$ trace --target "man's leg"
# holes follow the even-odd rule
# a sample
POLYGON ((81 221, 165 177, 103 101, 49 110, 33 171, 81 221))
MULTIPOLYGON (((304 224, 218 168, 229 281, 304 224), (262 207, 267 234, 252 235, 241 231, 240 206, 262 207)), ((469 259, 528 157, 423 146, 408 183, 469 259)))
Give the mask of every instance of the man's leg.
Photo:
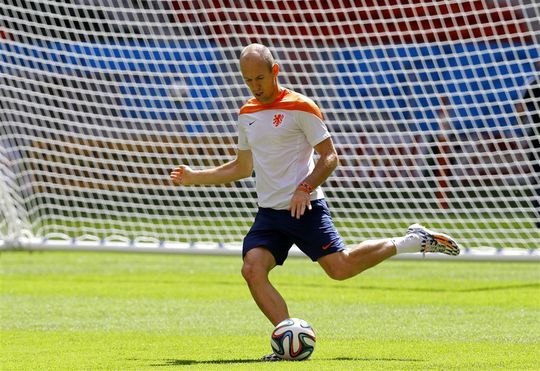
POLYGON ((418 224, 414 224, 409 227, 406 236, 387 239, 364 241, 351 250, 346 250, 333 253, 319 258, 318 261, 328 275, 333 279, 342 280, 355 276, 363 271, 376 265, 397 253, 430 252, 443 253, 449 255, 457 255, 461 252, 456 241, 446 234, 432 231, 418 224))
POLYGON ((264 248, 255 248, 248 251, 244 258, 242 270, 242 274, 247 283, 253 298, 261 310, 274 326, 285 319, 289 317, 288 308, 283 298, 270 282, 268 278, 269 273, 276 265, 275 259, 271 252, 264 248))
POLYGON ((396 248, 393 242, 389 239, 381 240, 368 240, 361 243, 353 249, 341 251, 321 257, 318 262, 330 277, 337 280, 343 280, 354 276, 369 268, 374 266, 396 254, 396 248))

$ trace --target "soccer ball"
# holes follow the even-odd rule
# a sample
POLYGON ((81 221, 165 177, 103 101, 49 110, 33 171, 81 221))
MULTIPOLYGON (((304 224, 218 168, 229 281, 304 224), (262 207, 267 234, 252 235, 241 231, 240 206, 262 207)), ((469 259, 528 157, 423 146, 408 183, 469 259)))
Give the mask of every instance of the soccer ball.
POLYGON ((271 337, 271 345, 275 354, 282 359, 298 361, 308 359, 313 352, 315 347, 316 337, 314 330, 306 321, 296 318, 288 318, 277 325, 273 331, 271 337))

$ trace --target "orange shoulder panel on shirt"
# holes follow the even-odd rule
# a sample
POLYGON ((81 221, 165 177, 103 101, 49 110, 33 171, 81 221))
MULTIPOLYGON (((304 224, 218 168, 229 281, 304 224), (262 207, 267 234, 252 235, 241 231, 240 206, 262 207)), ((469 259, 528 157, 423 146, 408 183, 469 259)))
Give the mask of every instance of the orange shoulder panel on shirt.
POLYGON ((323 118, 322 114, 318 106, 310 99, 300 94, 285 88, 283 95, 282 93, 273 103, 267 104, 262 104, 255 98, 249 99, 240 110, 240 114, 246 114, 253 113, 265 110, 298 110, 314 114, 322 120, 323 118))

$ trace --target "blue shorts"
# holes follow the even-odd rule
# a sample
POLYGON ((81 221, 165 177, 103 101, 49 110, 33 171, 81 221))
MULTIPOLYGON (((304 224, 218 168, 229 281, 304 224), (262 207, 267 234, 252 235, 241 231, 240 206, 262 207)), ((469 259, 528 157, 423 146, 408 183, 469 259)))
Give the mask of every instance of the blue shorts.
POLYGON ((243 240, 243 257, 251 249, 261 247, 268 249, 273 255, 277 265, 282 265, 286 259, 290 248, 294 244, 313 261, 332 253, 344 250, 346 246, 334 225, 325 199, 311 201, 312 209, 306 211, 304 215, 298 219, 292 217, 289 210, 278 210, 267 208, 260 208, 250 230, 243 240))

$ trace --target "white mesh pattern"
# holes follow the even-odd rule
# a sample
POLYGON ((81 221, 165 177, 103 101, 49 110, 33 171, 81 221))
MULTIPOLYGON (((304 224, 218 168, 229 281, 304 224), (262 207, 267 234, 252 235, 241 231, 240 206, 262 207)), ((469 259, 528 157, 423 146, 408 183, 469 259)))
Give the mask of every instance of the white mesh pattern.
POLYGON ((535 1, 433 1, 421 0, 345 1, 235 1, 231 0, 179 1, 78 0, 73 2, 4 0, 0 12, 1 165, 0 194, 0 231, 3 239, 12 241, 28 236, 44 239, 86 240, 104 243, 119 241, 240 243, 256 211, 253 179, 222 186, 176 187, 169 180, 169 171, 182 162, 196 168, 215 166, 235 157, 237 110, 250 95, 239 75, 237 58, 242 47, 253 41, 269 45, 281 66, 281 84, 315 99, 322 110, 340 156, 340 166, 324 185, 334 218, 347 244, 365 239, 404 234, 408 225, 417 222, 443 229, 467 247, 489 246, 535 248, 540 244, 538 129, 538 97, 531 88, 538 77, 540 12, 535 1))

